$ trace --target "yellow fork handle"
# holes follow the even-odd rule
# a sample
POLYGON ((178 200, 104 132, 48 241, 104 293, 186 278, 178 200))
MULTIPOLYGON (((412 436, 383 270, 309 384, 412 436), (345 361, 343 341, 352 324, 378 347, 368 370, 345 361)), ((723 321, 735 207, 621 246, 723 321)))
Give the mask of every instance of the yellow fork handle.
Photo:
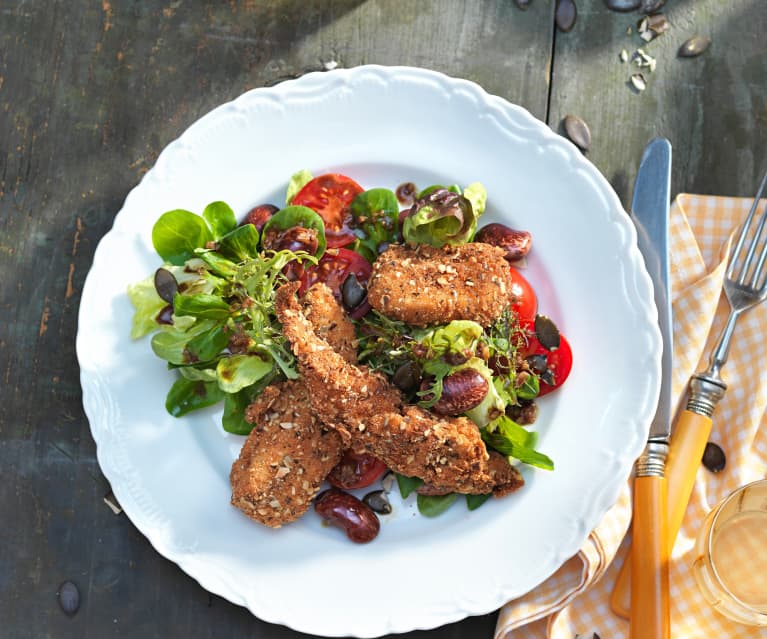
POLYGON ((630 639, 669 639, 669 613, 668 536, 667 523, 668 509, 665 476, 644 476, 634 478, 633 546, 632 557, 630 639))
MULTIPOLYGON (((679 416, 671 439, 665 473, 667 482, 668 528, 669 556, 683 519, 703 453, 711 432, 712 422, 711 418, 685 409, 679 416)), ((614 613, 629 620, 630 614, 631 586, 631 560, 627 558, 620 571, 611 596, 610 604, 614 613)), ((630 546, 628 558, 633 554, 630 546)))

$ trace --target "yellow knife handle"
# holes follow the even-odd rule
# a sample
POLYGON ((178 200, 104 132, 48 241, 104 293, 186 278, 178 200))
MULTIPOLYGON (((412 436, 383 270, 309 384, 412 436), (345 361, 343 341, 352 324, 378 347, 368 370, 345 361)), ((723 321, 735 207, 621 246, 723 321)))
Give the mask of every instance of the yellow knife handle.
MULTIPOLYGON (((667 500, 668 506, 668 530, 669 556, 682 523, 705 447, 711 432, 712 422, 711 417, 684 409, 679 416, 671 439, 665 473, 668 490, 667 500)), ((627 558, 620 571, 611 595, 610 604, 614 613, 629 620, 630 615, 632 560, 627 558)), ((633 554, 630 546, 627 557, 633 554)))
POLYGON ((668 567, 669 549, 667 524, 668 510, 665 476, 649 475, 634 477, 633 545, 632 554, 630 639, 669 639, 669 580, 668 567))

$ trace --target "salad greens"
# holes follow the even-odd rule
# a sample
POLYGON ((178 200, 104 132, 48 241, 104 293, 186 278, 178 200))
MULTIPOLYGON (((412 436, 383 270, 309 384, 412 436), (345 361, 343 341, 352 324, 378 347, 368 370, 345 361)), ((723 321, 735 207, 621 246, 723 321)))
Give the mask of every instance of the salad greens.
MULTIPOLYGON (((305 169, 290 177, 284 207, 271 216, 260 231, 252 224, 239 224, 231 207, 221 200, 208 204, 200 215, 180 208, 163 213, 152 228, 152 244, 164 263, 156 273, 127 287, 134 310, 130 335, 133 340, 151 334, 151 348, 178 376, 166 396, 165 409, 175 417, 222 402, 224 407, 222 426, 228 432, 247 436, 253 427, 244 420, 245 408, 273 381, 298 378, 295 360, 274 313, 274 292, 291 274, 302 273, 305 266, 316 264, 327 250, 324 218, 309 207, 291 204, 296 196, 314 177, 305 169)), ((446 376, 471 367, 489 383, 484 400, 464 414, 477 424, 484 442, 514 463, 521 462, 551 471, 554 462, 535 449, 536 435, 506 415, 508 407, 533 400, 540 393, 540 374, 523 365, 519 352, 527 336, 509 309, 488 329, 473 321, 459 320, 427 328, 415 328, 372 311, 356 322, 359 341, 359 362, 388 375, 403 391, 408 400, 428 409, 441 399, 446 376)), ((466 187, 433 185, 421 191, 410 208, 402 213, 395 192, 379 187, 358 193, 348 207, 348 223, 356 239, 347 246, 371 262, 392 242, 440 246, 471 242, 488 196, 482 184, 474 183, 466 187)), ((434 496, 417 494, 417 507, 426 517, 441 514, 456 500, 457 494, 434 496)), ((400 492, 404 499, 424 483, 421 479, 396 475, 400 492)), ((478 508, 491 495, 466 495, 467 508, 478 508)))

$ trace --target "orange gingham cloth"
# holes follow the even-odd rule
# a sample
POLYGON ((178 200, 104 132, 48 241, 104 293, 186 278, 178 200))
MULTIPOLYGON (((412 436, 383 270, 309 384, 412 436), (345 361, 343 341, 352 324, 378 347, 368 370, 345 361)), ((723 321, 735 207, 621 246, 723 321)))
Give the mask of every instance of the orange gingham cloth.
MULTIPOLYGON (((721 374, 729 388, 714 412, 711 440, 721 445, 727 457, 727 466, 719 475, 700 467, 687 511, 673 549, 670 568, 671 638, 676 639, 767 639, 767 628, 750 627, 732 622, 711 608, 699 592, 691 568, 694 539, 708 512, 738 486, 767 476, 767 431, 765 411, 767 403, 767 302, 741 315, 737 324, 728 360, 721 374)), ((671 271, 674 323, 674 365, 672 391, 677 409, 686 399, 687 386, 692 373, 708 368, 708 357, 717 342, 730 308, 721 290, 734 229, 745 219, 751 206, 751 199, 679 194, 670 208, 671 271)), ((613 614, 609 605, 610 592, 626 556, 631 514, 631 484, 629 480, 616 503, 589 536, 580 551, 545 582, 525 596, 507 603, 500 611, 494 639, 591 639, 594 632, 603 639, 627 639, 629 622, 613 614)))

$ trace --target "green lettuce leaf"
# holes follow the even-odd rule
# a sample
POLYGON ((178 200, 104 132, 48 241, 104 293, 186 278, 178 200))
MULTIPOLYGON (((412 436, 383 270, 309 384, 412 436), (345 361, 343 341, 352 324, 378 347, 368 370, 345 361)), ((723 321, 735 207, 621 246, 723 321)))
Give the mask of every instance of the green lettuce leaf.
POLYGON ((156 320, 157 315, 167 304, 157 293, 154 283, 154 276, 152 275, 141 281, 128 285, 127 292, 130 301, 134 308, 130 338, 137 339, 158 329, 159 325, 156 320))

